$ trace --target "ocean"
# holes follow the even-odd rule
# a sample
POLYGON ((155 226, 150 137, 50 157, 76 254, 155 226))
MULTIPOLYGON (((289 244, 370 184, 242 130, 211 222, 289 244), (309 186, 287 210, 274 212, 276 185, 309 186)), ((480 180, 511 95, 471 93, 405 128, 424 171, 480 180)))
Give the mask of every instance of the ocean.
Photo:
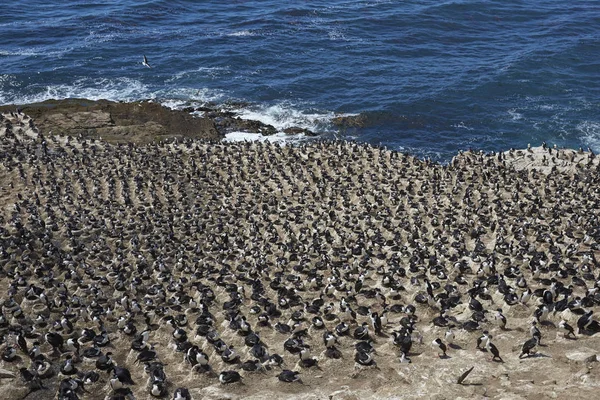
POLYGON ((494 151, 540 145, 543 141, 563 147, 600 149, 600 2, 596 0, 464 1, 423 0, 365 1, 334 0, 278 1, 150 0, 62 1, 4 2, 0 16, 0 104, 17 104, 72 97, 131 101, 149 98, 175 108, 208 103, 233 108, 243 117, 257 119, 281 129, 292 126, 306 127, 327 137, 367 142, 446 162, 461 149, 494 151), (331 122, 336 116, 358 116, 361 125, 341 128, 331 122), (145 54, 152 68, 140 64, 145 54))

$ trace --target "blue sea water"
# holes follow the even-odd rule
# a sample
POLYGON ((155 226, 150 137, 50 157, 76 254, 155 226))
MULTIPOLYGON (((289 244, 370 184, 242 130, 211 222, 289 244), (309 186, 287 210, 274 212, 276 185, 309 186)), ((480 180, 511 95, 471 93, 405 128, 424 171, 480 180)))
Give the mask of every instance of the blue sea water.
POLYGON ((19 104, 53 98, 81 97, 120 100, 154 99, 172 107, 204 103, 248 102, 239 112, 244 116, 264 120, 282 129, 293 125, 307 127, 325 135, 360 140, 447 162, 460 149, 503 150, 546 142, 572 148, 589 147, 600 152, 600 2, 596 0, 462 1, 426 0, 323 0, 275 1, 154 0, 54 1, 30 0, 26 2, 4 2, 0 16, 0 104, 19 104), (340 129, 330 122, 335 115, 360 115, 364 126, 340 129), (145 68, 140 62, 145 54, 153 68, 145 68))

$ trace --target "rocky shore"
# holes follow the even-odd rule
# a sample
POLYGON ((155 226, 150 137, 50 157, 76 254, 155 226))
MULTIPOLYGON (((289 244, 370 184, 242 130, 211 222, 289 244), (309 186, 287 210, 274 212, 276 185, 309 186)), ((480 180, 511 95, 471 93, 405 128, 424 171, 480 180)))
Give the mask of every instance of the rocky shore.
MULTIPOLYGON (((40 103, 0 106, 0 112, 13 112, 18 109, 30 116, 36 121, 36 126, 43 132, 64 136, 82 136, 86 138, 97 137, 109 143, 131 143, 144 144, 158 141, 168 138, 189 138, 211 140, 220 140, 228 133, 237 131, 260 134, 267 137, 278 132, 274 126, 259 121, 240 118, 236 113, 230 110, 235 105, 231 104, 220 107, 216 105, 207 105, 199 107, 187 107, 180 110, 173 110, 152 101, 126 102, 116 102, 104 100, 66 99, 64 100, 50 100, 40 103)), ((315 132, 299 127, 287 127, 282 133, 292 135, 302 134, 306 136, 316 136, 315 132)), ((341 125, 346 121, 342 116, 332 123, 341 125)))
POLYGON ((594 314, 600 304, 600 159, 592 153, 544 146, 498 153, 462 152, 445 166, 393 151, 350 142, 326 141, 290 146, 257 142, 223 143, 216 119, 167 110, 153 103, 117 103, 70 100, 55 108, 41 104, 8 110, 0 117, 0 398, 49 399, 172 399, 177 388, 186 388, 194 399, 449 399, 470 398, 529 399, 594 397, 600 385, 600 326, 594 314))

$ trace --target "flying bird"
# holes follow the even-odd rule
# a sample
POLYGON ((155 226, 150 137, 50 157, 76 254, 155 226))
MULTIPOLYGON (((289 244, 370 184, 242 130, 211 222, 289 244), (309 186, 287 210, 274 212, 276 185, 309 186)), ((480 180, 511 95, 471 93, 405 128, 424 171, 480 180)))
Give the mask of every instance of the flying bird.
POLYGON ((142 64, 143 65, 149 68, 152 68, 150 64, 149 65, 148 60, 146 56, 144 54, 142 64))

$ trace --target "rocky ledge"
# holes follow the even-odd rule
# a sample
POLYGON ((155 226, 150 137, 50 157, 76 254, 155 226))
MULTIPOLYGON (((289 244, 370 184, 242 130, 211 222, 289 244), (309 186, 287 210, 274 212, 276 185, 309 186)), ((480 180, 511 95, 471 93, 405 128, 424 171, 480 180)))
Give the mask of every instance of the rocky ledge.
MULTIPOLYGON (((277 129, 271 125, 254 120, 242 119, 233 112, 220 109, 216 106, 194 108, 190 107, 182 110, 173 110, 151 101, 127 102, 116 102, 105 100, 66 99, 62 100, 49 100, 39 103, 17 106, 25 113, 33 118, 37 127, 43 132, 61 135, 91 137, 100 137, 106 141, 114 143, 125 142, 148 143, 168 138, 200 138, 210 140, 220 140, 229 132, 240 131, 270 135, 277 133, 277 129)), ((304 134, 308 136, 316 136, 312 131, 297 127, 291 127, 284 130, 286 134, 304 134)), ((16 111, 17 105, 0 106, 0 112, 16 111)))

